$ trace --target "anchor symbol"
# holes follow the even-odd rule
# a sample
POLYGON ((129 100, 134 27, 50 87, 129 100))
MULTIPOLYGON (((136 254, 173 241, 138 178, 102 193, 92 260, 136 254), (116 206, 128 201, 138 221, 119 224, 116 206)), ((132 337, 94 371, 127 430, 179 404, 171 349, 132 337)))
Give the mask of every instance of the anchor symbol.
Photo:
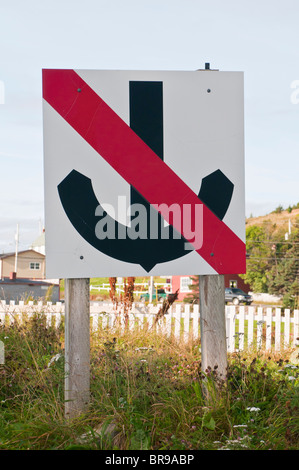
MULTIPOLYGON (((148 273, 156 264, 167 262, 184 256, 191 252, 185 249, 186 239, 182 236, 176 237, 174 228, 170 225, 168 238, 164 239, 160 236, 156 239, 150 238, 150 229, 151 211, 156 211, 131 184, 130 191, 130 204, 141 204, 146 209, 148 238, 144 239, 131 237, 131 228, 119 223, 107 214, 97 199, 93 190, 91 179, 73 169, 58 186, 59 196, 64 210, 70 221, 79 234, 92 246, 103 253, 118 260, 141 265, 148 273), (95 226, 103 216, 108 223, 115 224, 115 232, 125 234, 123 238, 109 238, 99 239, 95 232, 95 226), (102 213, 99 219, 95 212, 102 213), (97 209, 98 208, 102 208, 102 212, 97 209)), ((163 93, 162 82, 130 81, 130 127, 163 161, 163 93)), ((220 220, 224 218, 232 197, 234 185, 223 173, 219 168, 217 170, 203 178, 198 196, 199 204, 204 203, 220 220)), ((164 219, 158 213, 158 223, 159 229, 164 223, 164 219)))

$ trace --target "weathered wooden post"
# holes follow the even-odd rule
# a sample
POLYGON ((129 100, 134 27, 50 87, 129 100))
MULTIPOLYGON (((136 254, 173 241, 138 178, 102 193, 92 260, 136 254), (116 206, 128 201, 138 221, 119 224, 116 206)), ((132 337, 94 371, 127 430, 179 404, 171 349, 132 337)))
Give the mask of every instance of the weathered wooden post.
POLYGON ((209 367, 212 369, 216 368, 218 377, 223 380, 226 380, 227 370, 227 357, 226 334, 225 307, 224 284, 224 275, 200 275, 199 278, 200 317, 201 348, 202 364, 202 369, 205 373, 209 367))
MULTIPOLYGON (((225 380, 227 373, 227 356, 225 306, 225 298, 224 275, 199 275, 199 282, 200 321, 201 347, 202 369, 205 373, 209 368, 217 370, 217 374, 220 379, 225 380)), ((210 63, 205 63, 205 70, 210 71, 210 63)), ((210 93, 210 89, 206 90, 210 93)))
POLYGON ((89 403, 90 387, 90 309, 89 278, 79 278, 77 279, 65 279, 65 416, 70 419, 74 418, 86 409, 89 403))

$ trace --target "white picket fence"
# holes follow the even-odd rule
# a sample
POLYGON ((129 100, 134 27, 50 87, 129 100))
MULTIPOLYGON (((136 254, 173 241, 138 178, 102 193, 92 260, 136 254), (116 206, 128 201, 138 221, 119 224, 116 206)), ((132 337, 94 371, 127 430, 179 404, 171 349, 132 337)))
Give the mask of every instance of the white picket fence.
MULTIPOLYGON (((279 350, 286 348, 299 346, 299 310, 284 309, 271 307, 239 306, 225 306, 226 322, 227 348, 229 352, 250 348, 279 350)), ((180 304, 173 305, 165 316, 155 324, 155 317, 161 305, 146 305, 134 303, 128 317, 128 329, 155 329, 162 334, 173 337, 179 341, 187 341, 200 339, 199 322, 200 314, 198 305, 180 304)), ((6 323, 10 324, 16 321, 21 322, 23 318, 39 313, 46 316, 47 325, 58 327, 63 319, 64 315, 64 303, 59 302, 55 303, 48 302, 45 304, 41 302, 24 304, 24 302, 6 304, 5 301, 0 301, 0 325, 6 323)), ((125 327, 123 311, 121 307, 117 308, 111 303, 91 303, 90 309, 91 323, 91 331, 96 332, 98 328, 108 328, 112 330, 118 328, 122 331, 125 327)))

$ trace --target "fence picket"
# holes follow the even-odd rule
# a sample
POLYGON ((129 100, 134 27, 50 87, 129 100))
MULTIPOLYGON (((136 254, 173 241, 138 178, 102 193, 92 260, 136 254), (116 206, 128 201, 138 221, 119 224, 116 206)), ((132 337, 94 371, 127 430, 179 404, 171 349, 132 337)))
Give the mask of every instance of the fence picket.
POLYGON ((245 307, 243 306, 242 305, 239 309, 239 323, 238 336, 239 346, 239 350, 242 351, 244 350, 245 329, 245 307))
POLYGON ((263 308, 261 307, 259 307, 257 313, 257 347, 259 351, 262 347, 262 343, 263 327, 263 322, 264 324, 263 317, 263 308))
POLYGON ((235 307, 233 306, 228 306, 230 307, 226 307, 226 316, 227 322, 226 320, 227 336, 227 348, 229 352, 233 352, 235 348, 235 335, 234 337, 235 329, 235 307))
POLYGON ((154 316, 151 312, 150 314, 147 314, 148 330, 151 330, 153 326, 153 322, 154 316))
POLYGON ((225 311, 225 320, 226 336, 226 341, 227 349, 229 349, 229 336, 230 332, 229 315, 229 310, 226 306, 225 311))
POLYGON ((108 316, 109 315, 105 314, 101 316, 102 318, 102 327, 103 329, 107 328, 108 322, 108 316))
MULTIPOLYGON (((284 309, 283 314, 281 308, 264 307, 226 306, 227 348, 229 352, 246 349, 245 338, 247 338, 247 347, 251 348, 254 344, 259 349, 264 346, 266 350, 274 349, 279 350, 283 347, 295 346, 299 345, 299 310, 284 309), (235 329, 238 322, 238 331, 235 329)), ((190 339, 196 341, 199 337, 200 327, 199 320, 200 314, 198 305, 187 305, 176 304, 171 306, 167 314, 154 325, 154 319, 161 306, 146 305, 135 303, 132 308, 129 318, 129 328, 132 332, 136 327, 140 332, 147 325, 149 331, 155 327, 156 331, 169 337, 173 334, 174 338, 186 342, 190 339)), ((40 301, 36 303, 31 301, 26 304, 22 302, 17 303, 11 300, 8 304, 4 301, 0 301, 0 326, 18 324, 24 319, 28 319, 36 313, 45 315, 47 327, 59 327, 64 316, 64 304, 60 302, 53 304, 49 301, 45 304, 40 301)), ((91 329, 94 333, 100 328, 109 329, 120 328, 124 332, 125 326, 121 305, 117 306, 111 304, 93 303, 90 308, 91 320, 91 329)))
POLYGON ((111 313, 109 316, 109 328, 111 328, 113 330, 115 327, 116 318, 116 314, 115 313, 111 313))
POLYGON ((181 321, 181 308, 180 304, 177 304, 176 306, 176 310, 174 316, 175 325, 174 326, 174 334, 175 338, 179 340, 180 339, 181 321))
POLYGON ((91 326, 91 330, 92 332, 96 332, 97 330, 97 314, 95 313, 90 313, 91 326))
POLYGON ((144 321, 144 315, 143 315, 139 313, 136 314, 136 319, 138 326, 139 329, 142 330, 144 325, 143 319, 144 321))
POLYGON ((248 329, 247 333, 248 339, 248 347, 249 349, 252 345, 253 341, 254 323, 254 319, 255 311, 254 307, 250 306, 248 309, 248 329))
POLYGON ((275 311, 275 350, 279 351, 280 350, 281 334, 281 310, 280 308, 276 308, 275 311))
POLYGON ((6 316, 5 311, 1 311, 0 314, 0 326, 4 325, 5 323, 5 318, 6 316))
POLYGON ((188 304, 185 305, 184 320, 184 341, 187 342, 189 338, 189 334, 190 318, 190 305, 188 304))
POLYGON ((193 339, 196 340, 198 339, 199 333, 199 304, 198 306, 197 304, 193 306, 193 313, 192 318, 193 316, 193 339))
POLYGON ((270 307, 269 306, 266 310, 266 345, 265 343, 266 350, 270 350, 271 349, 272 331, 272 308, 270 307))
POLYGON ((235 337, 236 321, 236 308, 234 305, 231 309, 230 327, 231 329, 231 351, 232 353, 235 349, 235 341, 236 335, 235 337))
POLYGON ((166 336, 170 337, 171 335, 172 322, 173 314, 173 310, 171 306, 169 313, 166 315, 165 332, 166 336))
POLYGON ((284 347, 288 347, 289 346, 290 336, 290 309, 285 309, 284 314, 284 347))
POLYGON ((55 328, 59 328, 59 327, 61 323, 61 313, 59 312, 55 312, 53 313, 54 321, 54 326, 55 328))

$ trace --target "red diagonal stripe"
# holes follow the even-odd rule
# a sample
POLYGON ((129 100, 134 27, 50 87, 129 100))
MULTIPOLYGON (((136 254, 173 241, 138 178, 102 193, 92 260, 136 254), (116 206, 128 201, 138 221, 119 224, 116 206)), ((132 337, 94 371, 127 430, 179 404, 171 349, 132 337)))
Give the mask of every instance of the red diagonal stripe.
MULTIPOLYGON (((183 214, 183 203, 192 205, 191 215, 194 219, 195 212, 194 205, 201 203, 196 195, 132 130, 94 91, 74 70, 61 70, 49 69, 43 71, 43 97, 111 166, 151 204, 165 204, 169 207, 173 204, 179 204, 183 214)), ((245 244, 236 234, 212 213, 207 207, 203 204, 203 246, 196 251, 220 274, 245 272, 245 244)), ((174 221, 170 221, 168 215, 161 210, 161 215, 183 235, 181 226, 176 226, 174 221)), ((195 226, 193 219, 190 227, 195 226)))

